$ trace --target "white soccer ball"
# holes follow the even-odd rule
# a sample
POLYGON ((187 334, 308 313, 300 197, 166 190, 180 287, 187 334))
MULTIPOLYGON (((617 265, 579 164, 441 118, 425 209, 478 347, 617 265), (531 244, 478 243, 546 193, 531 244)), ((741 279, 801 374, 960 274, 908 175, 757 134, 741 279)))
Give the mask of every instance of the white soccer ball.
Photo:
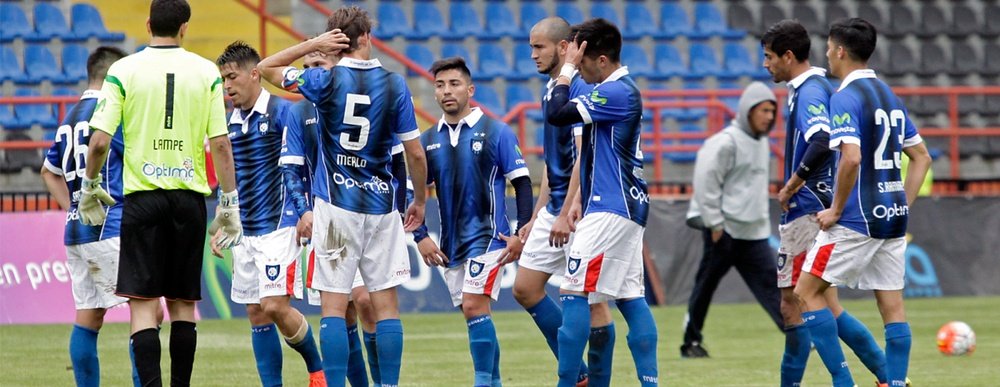
POLYGON ((939 330, 937 336, 937 343, 939 351, 944 354, 950 356, 960 356, 973 353, 976 346, 976 337, 975 333, 968 324, 960 321, 954 321, 944 324, 939 330))

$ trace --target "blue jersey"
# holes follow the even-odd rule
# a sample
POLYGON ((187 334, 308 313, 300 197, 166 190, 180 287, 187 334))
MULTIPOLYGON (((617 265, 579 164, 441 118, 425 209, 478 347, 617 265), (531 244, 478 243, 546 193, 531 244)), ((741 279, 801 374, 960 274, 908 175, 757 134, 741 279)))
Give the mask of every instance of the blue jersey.
POLYGON ((285 193, 279 163, 283 131, 291 103, 263 90, 250 111, 233 110, 229 121, 228 136, 232 144, 233 156, 237 186, 240 196, 240 215, 245 235, 252 236, 264 235, 283 227, 295 226, 298 216, 290 199, 285 193))
MULTIPOLYGON (((812 68, 789 82, 788 113, 787 111, 784 171, 784 180, 788 181, 799 168, 813 135, 821 131, 830 132, 830 123, 828 107, 833 87, 827 79, 824 70, 817 68, 812 68)), ((833 157, 828 157, 821 166, 812 170, 805 176, 798 176, 806 182, 789 200, 789 210, 782 215, 781 223, 786 224, 804 215, 817 213, 830 206, 832 198, 833 173, 835 166, 833 157)))
POLYGON ((434 183, 439 202, 441 224, 440 241, 442 251, 450 259, 449 266, 454 268, 467 260, 507 246, 497 235, 512 235, 506 214, 505 199, 506 181, 528 175, 528 171, 513 130, 504 123, 485 116, 477 107, 472 112, 453 128, 442 120, 437 126, 428 129, 421 136, 421 144, 426 149, 428 172, 428 183, 434 183))
POLYGON ((103 177, 102 187, 109 193, 116 203, 107 210, 107 218, 102 226, 87 226, 80 222, 77 208, 81 194, 80 189, 86 166, 86 160, 91 131, 89 124, 100 96, 100 92, 95 90, 87 90, 83 94, 79 103, 70 110, 57 130, 55 141, 48 151, 43 166, 52 173, 62 176, 66 183, 71 199, 71 205, 67 212, 64 240, 64 245, 77 245, 112 238, 119 236, 121 217, 124 199, 122 179, 122 161, 124 146, 121 130, 115 131, 106 161, 100 172, 103 177))
POLYGON ((649 201, 646 183, 643 179, 643 158, 640 146, 640 126, 642 111, 642 102, 640 93, 634 81, 629 75, 626 66, 615 71, 603 82, 595 86, 591 94, 573 99, 585 125, 583 131, 580 173, 582 202, 584 215, 591 213, 605 212, 617 214, 645 226, 648 213, 649 201))
POLYGON ((844 143, 859 145, 861 154, 861 162, 857 180, 845 205, 839 224, 870 237, 882 239, 901 237, 905 235, 908 213, 908 206, 901 174, 901 153, 904 148, 917 145, 922 141, 903 104, 887 85, 876 77, 874 70, 855 70, 847 76, 836 93, 831 97, 830 106, 832 125, 830 147, 836 150, 844 143))
POLYGON ((318 197, 329 198, 329 202, 346 210, 368 214, 385 214, 394 210, 394 197, 397 183, 390 169, 391 151, 395 136, 401 141, 416 139, 419 135, 410 93, 402 76, 385 70, 377 59, 366 61, 344 57, 333 69, 311 68, 303 71, 292 68, 286 70, 284 86, 289 89, 296 89, 317 106, 323 130, 319 134, 319 151, 312 193, 318 197))
MULTIPOLYGON (((546 175, 550 191, 549 200, 546 208, 549 213, 559 215, 568 192, 569 184, 577 154, 577 150, 575 146, 575 137, 582 134, 582 125, 578 124, 561 127, 552 125, 545 120, 543 124, 543 154, 546 166, 546 175)), ((591 93, 592 87, 584 82, 580 76, 576 75, 571 82, 569 94, 571 99, 591 93)), ((549 81, 546 92, 542 99, 541 106, 542 111, 545 112, 555 81, 554 79, 549 81)))

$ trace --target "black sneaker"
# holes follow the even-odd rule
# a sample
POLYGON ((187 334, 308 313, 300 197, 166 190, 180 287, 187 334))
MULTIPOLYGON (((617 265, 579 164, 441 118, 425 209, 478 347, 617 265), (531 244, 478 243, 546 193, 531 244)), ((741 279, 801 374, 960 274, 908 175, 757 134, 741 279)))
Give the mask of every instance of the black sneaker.
POLYGON ((706 349, 697 342, 694 342, 689 344, 685 344, 680 347, 681 358, 706 358, 710 357, 706 349))

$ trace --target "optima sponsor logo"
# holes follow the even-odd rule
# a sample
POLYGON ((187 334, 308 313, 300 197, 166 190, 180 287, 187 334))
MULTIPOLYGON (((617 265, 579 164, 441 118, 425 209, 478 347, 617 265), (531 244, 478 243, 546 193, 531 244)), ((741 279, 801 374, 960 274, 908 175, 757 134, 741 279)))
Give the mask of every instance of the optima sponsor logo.
POLYGON ((349 190, 355 188, 378 193, 386 193, 390 192, 390 184, 378 178, 373 176, 370 181, 360 182, 348 176, 345 176, 338 172, 334 172, 332 176, 334 183, 340 186, 344 186, 349 190))
POLYGON ((872 209, 872 213, 876 218, 890 220, 894 217, 903 216, 908 216, 908 205, 902 205, 894 204, 890 207, 883 205, 877 205, 872 209))
POLYGON ((191 158, 186 158, 181 166, 170 166, 165 164, 157 165, 149 162, 145 162, 142 167, 142 173, 146 176, 154 179, 169 178, 178 179, 185 182, 188 182, 192 180, 194 175, 193 162, 191 158))

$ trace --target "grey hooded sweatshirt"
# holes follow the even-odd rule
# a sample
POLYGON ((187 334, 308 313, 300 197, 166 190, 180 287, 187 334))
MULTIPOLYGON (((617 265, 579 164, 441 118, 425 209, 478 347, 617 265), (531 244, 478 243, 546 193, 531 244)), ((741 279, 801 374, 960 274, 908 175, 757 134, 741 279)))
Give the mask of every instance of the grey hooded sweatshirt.
POLYGON ((768 173, 770 153, 768 136, 752 134, 749 122, 749 114, 751 109, 762 102, 769 101, 776 102, 776 95, 762 82, 753 82, 744 91, 739 99, 737 116, 726 128, 710 137, 697 153, 693 182, 694 193, 687 216, 688 223, 711 229, 721 225, 732 238, 743 240, 757 240, 767 238, 770 234, 768 203, 768 173))

